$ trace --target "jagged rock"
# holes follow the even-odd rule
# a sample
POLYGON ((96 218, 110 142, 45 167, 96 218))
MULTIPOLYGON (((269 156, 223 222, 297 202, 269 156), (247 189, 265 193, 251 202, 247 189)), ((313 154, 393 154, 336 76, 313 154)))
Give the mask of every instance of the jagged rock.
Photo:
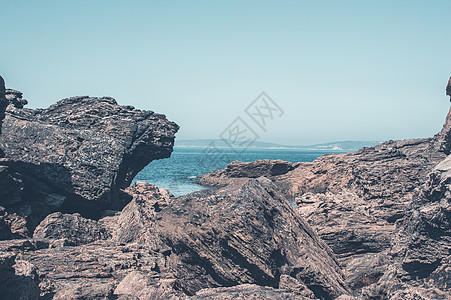
POLYGON ((235 178, 257 178, 263 176, 269 178, 284 174, 296 168, 300 163, 292 163, 280 160, 257 160, 257 161, 245 163, 237 161, 232 162, 224 170, 215 170, 207 174, 201 176, 198 183, 203 185, 221 187, 225 186, 233 182, 235 178))
POLYGON ((451 251, 451 157, 447 157, 444 161, 437 165, 429 176, 429 180, 421 186, 413 202, 406 218, 399 223, 399 230, 393 239, 390 254, 394 258, 394 263, 389 271, 385 272, 379 281, 362 290, 362 294, 373 298, 375 294, 393 299, 450 299, 451 267, 450 257, 451 251))
POLYGON ((156 214, 168 205, 170 201, 170 195, 168 191, 164 189, 160 189, 154 185, 142 182, 137 182, 125 190, 128 194, 132 195, 133 199, 122 211, 119 216, 109 223, 110 229, 114 228, 112 234, 114 240, 120 243, 127 243, 133 241, 142 241, 148 239, 149 228, 153 226, 156 214))
POLYGON ((6 240, 16 238, 25 238, 29 235, 26 220, 22 217, 14 213, 11 214, 6 211, 5 208, 0 206, 0 240, 6 240))
POLYGON ((24 106, 28 104, 28 101, 24 99, 23 98, 23 93, 17 90, 11 89, 6 89, 5 93, 5 97, 8 101, 10 105, 11 104, 15 107, 20 109, 24 107, 24 106))
POLYGON ((187 299, 186 295, 174 288, 175 279, 171 278, 165 279, 153 278, 147 274, 137 271, 133 271, 124 278, 115 289, 114 294, 124 296, 134 296, 141 300, 147 300, 178 299, 187 299))
POLYGON ((451 100, 451 76, 450 78, 447 85, 446 90, 446 95, 450 96, 450 102, 451 100))
POLYGON ((451 253, 451 156, 448 156, 445 160, 436 166, 429 176, 429 180, 423 186, 417 198, 412 204, 413 208, 409 217, 403 222, 403 226, 394 242, 395 245, 392 250, 393 256, 402 258, 402 269, 407 272, 409 277, 413 279, 418 278, 426 278, 438 267, 444 263, 451 253))
POLYGON ((269 287, 264 287, 253 284, 245 284, 231 287, 211 288, 200 290, 196 295, 189 298, 191 300, 205 300, 209 299, 224 300, 240 299, 255 300, 265 299, 270 300, 289 300, 293 299, 300 300, 313 299, 298 295, 297 295, 289 291, 290 290, 277 289, 269 287))
POLYGON ((447 155, 451 154, 451 110, 450 110, 446 117, 446 119, 442 129, 439 133, 435 135, 433 140, 434 142, 434 147, 443 152, 447 155))
POLYGON ((360 256, 356 256, 353 260, 348 263, 344 271, 346 278, 346 282, 353 290, 357 290, 363 287, 368 286, 379 281, 386 271, 388 267, 392 262, 388 254, 387 255, 388 250, 380 253, 368 253, 360 256))
MULTIPOLYGON (((416 140, 390 141, 375 147, 364 148, 357 152, 340 154, 325 155, 310 163, 301 163, 291 171, 278 176, 272 176, 271 180, 282 189, 287 198, 296 203, 297 210, 319 234, 338 256, 344 265, 355 255, 380 252, 390 248, 392 235, 396 232, 395 221, 404 217, 413 198, 415 188, 427 180, 427 175, 432 168, 446 156, 434 148, 435 139, 418 139, 416 140)), ((205 177, 228 178, 230 182, 243 179, 229 177, 226 169, 205 175, 205 177)), ((251 163, 242 163, 248 168, 251 163)))
MULTIPOLYGON (((2 122, 5 116, 5 112, 6 108, 7 107, 9 102, 8 101, 5 97, 5 93, 6 91, 4 79, 0 76, 0 135, 1 133, 2 122)), ((0 157, 2 157, 2 153, 0 149, 0 157)))
POLYGON ((119 245, 105 241, 98 241, 90 244, 77 246, 67 246, 29 251, 21 257, 38 267, 41 278, 41 294, 45 296, 56 295, 61 299, 65 297, 76 297, 70 295, 83 295, 84 299, 90 299, 102 294, 112 294, 116 286, 132 271, 141 271, 151 277, 158 277, 165 270, 166 262, 165 258, 162 254, 154 252, 147 248, 137 244, 119 245))
MULTIPOLYGON (((217 191, 205 190, 177 198, 171 201, 169 205, 158 214, 154 225, 149 228, 149 237, 145 243, 151 245, 167 256, 169 269, 177 279, 176 284, 189 295, 193 295, 202 288, 237 285, 248 283, 279 288, 281 275, 286 275, 306 286, 318 297, 326 299, 349 293, 347 287, 343 280, 341 272, 328 246, 320 240, 311 228, 294 210, 292 206, 281 194, 275 185, 268 179, 262 177, 237 184, 228 186, 217 191), (162 244, 170 248, 165 250, 162 244)), ((141 241, 142 233, 137 233, 135 239, 141 241)))
POLYGON ((136 174, 152 160, 170 157, 178 126, 161 115, 148 111, 137 110, 129 106, 119 106, 113 98, 74 97, 65 99, 46 109, 19 109, 9 106, 3 125, 3 133, 0 137, 0 141, 6 156, 9 160, 8 165, 13 171, 22 174, 24 185, 21 202, 5 208, 27 218, 31 231, 48 214, 57 210, 65 212, 78 212, 87 217, 98 218, 102 210, 109 209, 120 210, 130 199, 121 190, 129 185, 136 174))
POLYGON ((75 246, 90 243, 99 240, 108 238, 108 235, 105 229, 100 226, 97 221, 84 218, 79 214, 64 214, 57 212, 46 217, 36 228, 33 235, 33 238, 38 239, 42 239, 65 240, 64 245, 71 245, 75 246))

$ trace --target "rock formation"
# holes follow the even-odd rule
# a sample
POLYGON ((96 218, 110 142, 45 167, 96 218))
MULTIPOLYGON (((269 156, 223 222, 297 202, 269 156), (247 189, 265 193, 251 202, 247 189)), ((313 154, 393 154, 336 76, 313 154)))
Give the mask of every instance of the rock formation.
POLYGON ((282 299, 332 299, 349 292, 339 268, 330 249, 298 215, 276 187, 267 178, 257 178, 216 191, 208 190, 168 200, 167 192, 146 184, 137 184, 128 189, 134 198, 121 213, 103 218, 98 222, 84 219, 76 214, 71 215, 56 213, 49 216, 36 228, 33 240, 0 241, 0 250, 12 252, 36 267, 39 271, 41 295, 58 299, 81 299, 85 297, 103 297, 110 300, 120 296, 135 297, 139 299, 182 299, 199 294, 192 299, 203 299, 209 295, 224 297, 232 295, 259 295, 268 299, 275 297, 282 299), (105 237, 99 227, 117 224, 112 238, 105 237), (216 287, 239 286, 221 290, 216 287), (131 222, 130 226, 125 226, 127 221, 131 222))
POLYGON ((446 90, 446 95, 450 96, 450 102, 451 100, 451 76, 450 78, 447 85, 446 90))
POLYGON ((352 153, 326 155, 309 164, 267 160, 248 163, 233 162, 225 170, 216 170, 199 178, 201 183, 221 188, 200 191, 176 198, 166 190, 147 183, 136 183, 129 187, 133 178, 147 163, 170 155, 178 126, 161 115, 118 105, 112 98, 75 97, 63 100, 47 109, 21 109, 21 92, 10 92, 9 105, 0 142, 7 156, 0 163, 0 299, 11 299, 315 299, 450 299, 451 239, 451 155, 451 112, 441 132, 432 138, 388 142, 352 153))
MULTIPOLYGON (((5 87, 5 83, 4 79, 0 76, 0 135, 1 133, 1 128, 2 122, 5 116, 5 111, 8 104, 8 100, 5 97, 6 88, 5 87)), ((1 154, 0 156, 1 158, 1 154)))
POLYGON ((261 176, 269 178, 284 174, 296 168, 300 163, 292 163, 280 160, 257 160, 257 161, 246 163, 235 161, 231 163, 223 170, 215 170, 201 177, 198 182, 200 184, 209 186, 222 187, 227 185, 234 181, 235 178, 257 178, 261 176))
MULTIPOLYGON (((287 198, 296 203, 296 209, 332 249, 344 271, 347 284, 353 289, 355 294, 364 299, 402 299, 418 297, 422 299, 447 299, 449 295, 451 242, 449 238, 451 231, 449 189, 450 175, 449 171, 451 164, 445 154, 449 154, 449 146, 451 138, 451 120, 450 113, 441 132, 433 138, 399 141, 390 141, 375 147, 364 148, 354 153, 324 155, 311 163, 301 163, 291 171, 278 176, 268 176, 284 193, 287 198)), ((203 175, 199 182, 216 186, 221 182, 231 183, 245 180, 246 176, 229 176, 228 168, 203 175)), ((243 168, 247 169, 251 163, 242 163, 243 168)), ((240 174, 238 169, 233 174, 240 174)))
POLYGON ((8 211, 16 213, 28 219, 30 231, 48 214, 57 210, 65 212, 78 212, 87 217, 98 218, 103 210, 110 209, 120 210, 130 200, 121 190, 129 185, 136 174, 152 160, 170 157, 178 126, 161 115, 148 111, 137 110, 130 106, 119 106, 113 98, 74 97, 62 100, 46 109, 18 109, 13 106, 9 106, 3 125, 3 133, 0 137, 0 142, 8 160, 2 164, 8 167, 6 180, 13 181, 23 187, 16 190, 20 197, 9 192, 10 201, 1 199, 0 204, 6 207, 8 211), (17 179, 13 174, 21 174, 17 179))
POLYGON ((28 104, 28 101, 24 99, 23 98, 23 93, 17 90, 11 89, 6 89, 5 93, 5 97, 8 101, 10 105, 11 104, 15 107, 20 109, 24 107, 24 106, 28 104))
MULTIPOLYGON (((170 250, 169 257, 172 261, 170 271, 178 278, 177 283, 187 294, 193 294, 203 288, 238 285, 248 283, 279 288, 284 274, 294 282, 304 286, 320 298, 334 298, 348 292, 340 270, 330 250, 316 235, 301 217, 297 215, 289 202, 283 197, 278 189, 267 178, 259 178, 226 187, 215 192, 210 190, 194 193, 175 199, 159 213, 154 225, 148 228, 153 232, 145 242, 156 249, 170 250)), ((141 241, 142 234, 138 231, 136 238, 141 241)))

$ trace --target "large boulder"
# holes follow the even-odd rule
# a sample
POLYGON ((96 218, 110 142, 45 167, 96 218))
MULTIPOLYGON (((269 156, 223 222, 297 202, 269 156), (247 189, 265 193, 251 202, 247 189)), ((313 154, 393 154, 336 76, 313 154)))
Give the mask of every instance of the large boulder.
MULTIPOLYGON (((128 242, 138 242, 166 255, 168 271, 177 279, 175 285, 189 295, 194 295, 199 289, 222 286, 233 286, 247 283, 278 288, 290 287, 298 290, 301 285, 318 297, 324 299, 335 298, 342 294, 348 294, 348 290, 336 261, 330 249, 295 211, 291 204, 286 200, 276 186, 268 179, 262 177, 231 185, 218 191, 206 190, 173 199, 168 205, 155 215, 153 210, 138 210, 137 205, 132 206, 141 220, 147 220, 146 232, 141 229, 133 232, 125 228, 128 242), (147 218, 142 217, 143 212, 149 212, 147 218)), ((158 201, 149 199, 149 206, 158 201)), ((120 234, 120 226, 116 234, 120 234)))
POLYGON ((98 222, 94 220, 84 218, 79 214, 64 214, 57 212, 46 217, 36 228, 33 235, 33 238, 38 239, 62 240, 63 243, 67 245, 80 245, 90 243, 99 240, 108 238, 109 236, 106 230, 98 224, 98 222))
POLYGON ((9 161, 6 165, 14 172, 22 174, 25 187, 22 193, 21 201, 5 208, 29 218, 31 230, 47 215, 53 211, 78 212, 87 217, 98 218, 104 209, 121 209, 130 199, 121 189, 126 188, 138 172, 153 160, 169 157, 172 151, 175 135, 179 127, 174 123, 167 120, 165 116, 149 111, 137 110, 130 106, 119 106, 113 98, 74 97, 62 100, 46 109, 19 109, 10 105, 3 126, 3 133, 0 137, 0 143, 9 161))

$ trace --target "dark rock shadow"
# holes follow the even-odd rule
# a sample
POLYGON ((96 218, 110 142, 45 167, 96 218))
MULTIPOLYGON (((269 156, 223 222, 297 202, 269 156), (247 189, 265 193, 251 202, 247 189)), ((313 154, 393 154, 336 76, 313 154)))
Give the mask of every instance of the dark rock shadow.
MULTIPOLYGON (((20 161, 5 161, 0 163, 0 166, 6 166, 10 173, 20 174, 21 183, 18 192, 20 196, 18 200, 10 201, 0 198, 0 206, 4 206, 7 212, 11 214, 15 213, 25 218, 27 222, 27 228, 31 235, 35 227, 48 215, 57 211, 65 213, 79 213, 86 218, 97 219, 101 218, 101 212, 108 208, 106 203, 95 201, 90 201, 75 193, 72 181, 70 170, 62 165, 51 163, 34 164, 20 161)), ((125 201, 127 201, 126 196, 121 194, 125 201)))

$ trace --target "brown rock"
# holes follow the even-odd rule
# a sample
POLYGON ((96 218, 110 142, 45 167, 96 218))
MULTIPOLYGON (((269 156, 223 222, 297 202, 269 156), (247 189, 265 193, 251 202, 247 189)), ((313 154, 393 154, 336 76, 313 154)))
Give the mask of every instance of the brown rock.
MULTIPOLYGON (((150 229, 155 237, 146 242, 160 248, 162 243, 169 247, 168 260, 169 269, 177 279, 177 283, 189 296, 204 288, 237 285, 248 283, 279 288, 281 275, 287 275, 306 286, 318 297, 326 299, 349 293, 340 271, 329 248, 321 241, 303 219, 297 215, 292 206, 281 194, 279 190, 267 179, 262 177, 257 179, 251 179, 241 184, 230 185, 218 191, 205 190, 174 199, 170 204, 157 215, 155 226, 150 229)), ((139 240, 140 233, 135 237, 139 240)))
POLYGON ((257 160, 257 161, 246 163, 235 161, 231 163, 223 170, 215 170, 207 174, 201 176, 198 183, 202 185, 211 186, 222 187, 227 185, 233 183, 236 178, 257 178, 263 176, 269 178, 284 174, 296 168, 300 164, 296 162, 296 164, 280 160, 257 160))
POLYGON ((117 228, 112 230, 113 239, 120 243, 127 243, 133 241, 144 241, 148 239, 150 230, 154 223, 156 214, 168 205, 170 201, 170 195, 168 191, 164 189, 160 189, 154 185, 142 182, 137 182, 125 190, 128 193, 133 197, 132 201, 123 209, 119 216, 109 223, 111 227, 117 228))
MULTIPOLYGON (((358 254, 382 252, 390 247, 391 236, 396 232, 395 221, 404 217, 412 200, 416 188, 427 180, 427 175, 432 168, 445 157, 434 149, 435 139, 416 139, 418 140, 392 141, 371 148, 364 148, 357 152, 340 154, 325 155, 310 163, 299 163, 297 167, 284 174, 270 177, 274 183, 280 187, 287 198, 296 203, 297 210, 319 234, 339 257, 344 264, 349 257, 358 254)), ((229 176, 230 172, 225 170, 215 171, 202 177, 207 179, 201 183, 211 182, 217 178, 227 183, 244 179, 229 176)), ((259 162, 241 163, 241 167, 250 168, 259 162)), ((237 171, 233 174, 247 174, 237 171)))
POLYGON ((191 300, 208 300, 206 299, 225 300, 239 299, 256 300, 264 299, 271 300, 289 300, 293 299, 298 300, 303 300, 312 299, 290 292, 289 290, 270 288, 272 287, 264 287, 253 284, 244 284, 240 285, 231 287, 211 288, 200 290, 196 295, 189 298, 191 300))
POLYGON ((130 296, 134 296, 141 300, 180 299, 187 299, 186 295, 174 288, 175 279, 173 278, 164 279, 158 278, 153 278, 148 274, 137 271, 133 271, 126 276, 119 284, 116 288, 114 292, 115 295, 130 296))

